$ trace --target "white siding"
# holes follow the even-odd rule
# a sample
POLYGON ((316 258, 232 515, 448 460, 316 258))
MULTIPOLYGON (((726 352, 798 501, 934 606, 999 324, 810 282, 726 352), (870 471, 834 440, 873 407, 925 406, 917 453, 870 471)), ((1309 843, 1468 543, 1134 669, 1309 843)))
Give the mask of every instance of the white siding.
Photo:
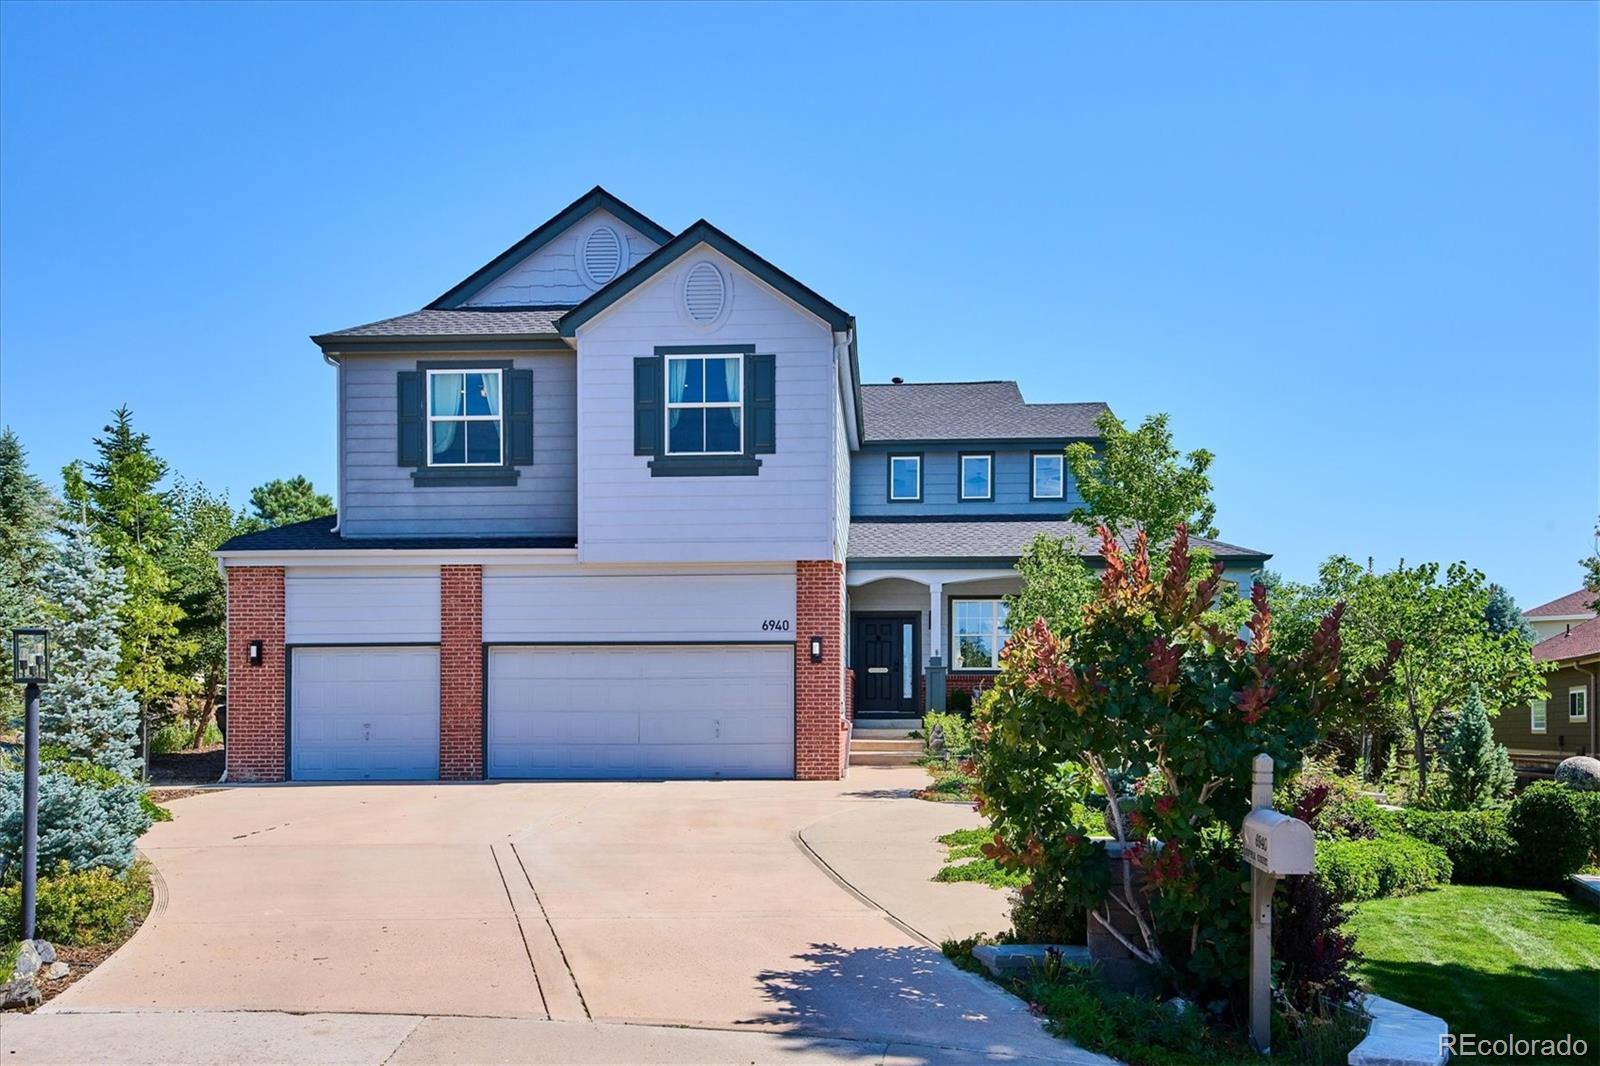
POLYGON ((837 392, 830 328, 775 293, 724 258, 702 247, 687 255, 578 331, 578 420, 581 455, 579 500, 580 556, 584 561, 727 561, 823 559, 834 558, 834 426, 837 392), (776 454, 763 456, 759 476, 651 477, 646 458, 633 455, 633 358, 653 355, 655 345, 749 344, 776 357, 776 454), (679 308, 679 275, 707 256, 717 260, 730 279, 731 307, 716 327, 696 327, 679 308))
POLYGON ((626 248, 624 270, 642 260, 659 245, 605 211, 598 209, 532 254, 465 302, 466 307, 480 307, 579 303, 598 290, 585 277, 577 258, 582 240, 598 224, 609 225, 622 239, 626 248))
MULTIPOLYGON (((515 486, 414 486, 411 468, 397 465, 397 373, 441 357, 424 354, 403 356, 345 356, 340 377, 344 459, 341 531, 346 537, 513 535, 572 537, 576 535, 576 464, 575 365, 572 353, 516 355, 514 367, 533 370, 534 463, 522 468, 515 486)), ((504 361, 506 355, 489 353, 480 358, 504 361)), ((473 356, 448 356, 471 366, 473 356)))
POLYGON ((487 642, 794 641, 795 578, 793 573, 734 573, 679 575, 611 574, 505 574, 488 570, 484 576, 483 633, 487 642), (788 628, 762 629, 768 620, 787 624, 788 628))
POLYGON ((379 575, 290 571, 285 578, 285 639, 288 644, 329 643, 352 644, 377 644, 399 642, 437 642, 440 635, 440 582, 437 567, 425 570, 391 571, 379 575))

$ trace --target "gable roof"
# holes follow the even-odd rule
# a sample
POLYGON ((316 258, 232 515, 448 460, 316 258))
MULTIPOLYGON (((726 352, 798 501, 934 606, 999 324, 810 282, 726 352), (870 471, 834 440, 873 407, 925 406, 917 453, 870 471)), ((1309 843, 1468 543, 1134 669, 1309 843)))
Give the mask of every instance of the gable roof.
POLYGON ((1594 617, 1596 613, 1587 603, 1597 597, 1595 592, 1585 589, 1580 589, 1556 599, 1523 612, 1524 616, 1530 618, 1560 618, 1577 616, 1594 617))
POLYGON ((426 306, 430 309, 455 308, 497 279, 518 263, 557 237, 596 209, 603 209, 660 245, 672 240, 672 233, 598 185, 426 306))
POLYGON ((579 328, 703 242, 792 301, 824 321, 835 331, 846 331, 854 325, 853 316, 720 230, 704 219, 700 219, 612 282, 576 306, 557 322, 562 337, 572 337, 579 328))
POLYGON ((1097 417, 1109 408, 1101 402, 1028 404, 1015 381, 998 381, 872 384, 862 386, 864 414, 863 442, 1098 439, 1097 417))
POLYGON ((1573 626, 1566 632, 1552 636, 1535 645, 1532 653, 1535 660, 1549 662, 1559 662, 1600 656, 1600 618, 1595 618, 1581 624, 1573 626))

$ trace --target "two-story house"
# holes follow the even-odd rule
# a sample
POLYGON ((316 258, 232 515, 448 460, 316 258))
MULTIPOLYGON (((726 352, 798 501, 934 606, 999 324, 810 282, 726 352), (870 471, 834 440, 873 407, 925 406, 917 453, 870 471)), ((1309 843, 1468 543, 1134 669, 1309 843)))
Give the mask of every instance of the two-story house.
MULTIPOLYGON (((337 516, 235 538, 217 552, 228 578, 228 777, 234 781, 495 778, 840 777, 846 765, 851 714, 900 718, 992 674, 1007 626, 1001 596, 1018 588, 1012 563, 1037 531, 1073 535, 1061 518, 1076 499, 1061 447, 1093 436, 1098 404, 1025 404, 1015 382, 862 386, 854 317, 702 219, 676 235, 597 187, 418 312, 313 337, 335 374, 338 455, 337 516)), ((1239 580, 1248 580, 1265 555, 1215 543, 1239 580)))

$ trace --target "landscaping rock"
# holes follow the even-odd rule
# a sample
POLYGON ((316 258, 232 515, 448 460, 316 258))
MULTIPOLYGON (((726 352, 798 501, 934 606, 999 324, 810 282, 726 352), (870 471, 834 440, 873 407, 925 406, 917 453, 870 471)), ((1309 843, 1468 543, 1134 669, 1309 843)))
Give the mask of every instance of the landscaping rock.
POLYGON ((66 962, 58 960, 50 964, 48 968, 45 972, 46 979, 54 981, 59 980, 67 976, 70 972, 70 966, 66 962))
POLYGON ((43 960, 33 941, 22 941, 16 957, 12 974, 12 978, 27 978, 31 981, 32 977, 41 967, 43 960))
POLYGON ((1449 1059, 1444 1040, 1449 1028, 1443 1020, 1389 999, 1368 995, 1363 1005, 1370 1018, 1367 1036, 1348 1054, 1348 1066, 1443 1066, 1449 1059))
POLYGON ((47 965, 54 963, 57 957, 54 947, 48 941, 36 938, 31 943, 41 963, 47 965))
POLYGON ((42 994, 35 984, 33 977, 30 975, 25 977, 18 977, 0 985, 0 1009, 37 1006, 42 1000, 42 994))
POLYGON ((1555 780, 1581 791, 1600 791, 1600 759, 1587 756, 1574 756, 1563 760, 1557 767, 1555 774, 1555 780))
POLYGON ((987 944, 973 948, 973 957, 996 977, 1025 976, 1044 966, 1049 952, 1054 950, 1061 953, 1063 964, 1087 967, 1090 963, 1088 948, 1079 945, 1011 944, 987 944))

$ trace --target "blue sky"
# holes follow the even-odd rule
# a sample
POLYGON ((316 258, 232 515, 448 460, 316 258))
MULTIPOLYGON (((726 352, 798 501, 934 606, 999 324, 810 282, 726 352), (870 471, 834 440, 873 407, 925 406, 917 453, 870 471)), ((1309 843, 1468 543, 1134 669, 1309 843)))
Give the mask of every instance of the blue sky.
POLYGON ((704 216, 859 316, 867 380, 1015 377, 1031 401, 1107 400, 1125 420, 1168 410, 1181 445, 1211 448, 1223 537, 1276 553, 1275 567, 1303 579, 1332 551, 1379 562, 1468 559, 1530 606, 1576 588, 1600 500, 1597 430, 1597 9, 1593 4, 1045 6, 71 6, 7 3, 0 10, 0 417, 22 435, 41 474, 85 453, 112 408, 126 402, 174 469, 243 500, 252 484, 301 472, 333 488, 332 376, 306 335, 416 309, 597 182, 672 229, 704 216))

